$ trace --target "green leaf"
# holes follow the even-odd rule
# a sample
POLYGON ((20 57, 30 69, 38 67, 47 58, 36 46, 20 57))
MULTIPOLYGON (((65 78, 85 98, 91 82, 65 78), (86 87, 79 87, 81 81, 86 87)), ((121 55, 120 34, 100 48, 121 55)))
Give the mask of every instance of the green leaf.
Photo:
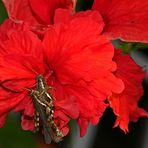
POLYGON ((0 0, 0 25, 8 16, 4 6, 2 2, 2 0, 0 0))

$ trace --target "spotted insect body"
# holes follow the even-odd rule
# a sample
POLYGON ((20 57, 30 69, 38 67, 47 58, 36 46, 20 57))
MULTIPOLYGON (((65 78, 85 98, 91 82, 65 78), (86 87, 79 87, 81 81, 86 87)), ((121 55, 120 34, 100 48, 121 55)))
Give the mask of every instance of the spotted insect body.
POLYGON ((62 140, 63 136, 63 134, 62 133, 54 122, 53 117, 54 110, 53 97, 51 93, 50 92, 51 87, 48 86, 43 76, 42 75, 38 75, 37 78, 37 89, 35 90, 31 90, 31 93, 30 93, 33 99, 34 104, 35 108, 34 121, 35 119, 35 131, 39 131, 40 126, 41 128, 41 124, 42 124, 44 132, 44 134, 45 142, 50 145, 51 141, 57 142, 56 143, 62 140), (40 121, 41 119, 41 123, 40 121))

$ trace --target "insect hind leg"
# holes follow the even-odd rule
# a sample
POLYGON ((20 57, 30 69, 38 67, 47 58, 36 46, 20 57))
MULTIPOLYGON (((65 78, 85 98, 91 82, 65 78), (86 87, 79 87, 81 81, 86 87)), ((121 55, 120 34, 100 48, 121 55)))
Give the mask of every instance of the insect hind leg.
POLYGON ((39 122, 40 122, 39 112, 35 110, 34 119, 35 125, 34 123, 35 128, 34 126, 34 132, 40 131, 39 130, 39 126, 40 126, 39 122))

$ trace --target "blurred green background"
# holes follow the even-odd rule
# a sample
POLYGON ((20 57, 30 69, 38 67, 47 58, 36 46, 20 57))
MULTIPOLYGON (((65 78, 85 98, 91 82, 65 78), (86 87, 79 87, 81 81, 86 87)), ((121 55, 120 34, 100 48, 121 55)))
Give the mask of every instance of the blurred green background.
POLYGON ((3 128, 0 129, 0 148, 36 148, 35 139, 35 138, 31 132, 22 130, 21 128, 21 124, 18 117, 20 117, 15 115, 11 113, 10 113, 3 128))

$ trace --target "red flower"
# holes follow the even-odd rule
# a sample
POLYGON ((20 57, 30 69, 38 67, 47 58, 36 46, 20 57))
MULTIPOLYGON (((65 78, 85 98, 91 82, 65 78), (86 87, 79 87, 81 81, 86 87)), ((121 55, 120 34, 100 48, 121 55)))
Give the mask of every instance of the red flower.
MULTIPOLYGON (((54 27, 50 27, 48 31, 45 35, 43 42, 46 57, 48 65, 55 71, 58 79, 67 91, 75 97, 78 102, 80 112, 78 120, 80 127, 82 137, 85 134, 89 121, 93 124, 97 124, 104 111, 106 107, 105 101, 107 97, 112 95, 112 92, 120 93, 123 89, 123 84, 121 80, 116 78, 112 73, 116 68, 116 66, 112 59, 114 52, 113 45, 101 35, 99 35, 104 25, 100 19, 100 15, 96 12, 87 11, 78 13, 72 16, 67 10, 56 10, 55 21, 54 27), (100 24, 97 24, 99 20, 100 24)), ((60 95, 56 97, 60 99, 60 95)))
POLYGON ((104 0, 94 0, 93 9, 98 10, 99 12, 102 16, 105 23, 103 34, 107 36, 108 38, 113 39, 119 38, 125 41, 144 42, 148 42, 148 31, 147 27, 148 21, 148 1, 144 0, 110 0, 112 1, 104 0))
MULTIPOLYGON (((0 112, 0 116, 1 126, 4 124, 6 116, 7 116, 8 112, 12 110, 18 112, 18 111, 23 113, 22 118, 22 128, 26 130, 34 130, 34 106, 31 98, 26 88, 34 89, 36 82, 36 78, 40 73, 46 77, 47 74, 51 72, 51 71, 48 67, 44 61, 43 54, 43 47, 41 41, 34 34, 27 30, 18 30, 18 32, 16 28, 14 29, 7 30, 8 37, 0 41, 0 70, 1 68, 0 81, 1 81, 0 86, 1 93, 0 100, 0 105, 1 107, 0 112)), ((78 118, 78 110, 77 105, 75 100, 69 96, 68 101, 66 97, 64 97, 63 100, 55 100, 54 105, 55 103, 55 120, 60 120, 59 124, 60 128, 64 135, 68 134, 68 129, 67 124, 69 120, 69 117, 74 118, 78 118), (56 115, 56 112, 60 112, 60 115, 56 115), (76 110, 70 110, 75 107, 76 110), (66 118, 63 119, 64 114, 66 118)), ((7 26, 7 28, 10 28, 11 23, 8 21, 1 27, 7 26)))
POLYGON ((142 82, 146 76, 146 72, 142 70, 142 68, 134 62, 132 58, 128 55, 127 54, 123 54, 121 50, 116 50, 114 59, 117 64, 117 70, 115 74, 117 77, 122 79, 125 85, 125 87, 124 91, 120 94, 113 94, 113 96, 109 98, 109 102, 111 107, 116 115, 117 115, 117 119, 115 125, 116 126, 118 126, 119 125, 122 130, 126 132, 128 131, 128 125, 130 121, 136 121, 141 117, 147 116, 148 118, 148 113, 143 109, 138 107, 138 102, 141 97, 143 94, 142 82))
POLYGON ((30 25, 32 30, 40 32, 43 32, 45 28, 46 28, 48 24, 52 24, 53 22, 54 13, 57 8, 66 8, 73 9, 75 5, 76 1, 77 0, 2 0, 6 8, 10 19, 17 23, 26 22, 30 25))
POLYGON ((23 128, 32 130, 33 126, 33 119, 34 109, 32 99, 29 95, 28 91, 24 88, 34 88, 36 84, 35 78, 40 74, 44 76, 49 86, 52 86, 57 90, 52 92, 56 100, 54 101, 55 109, 54 117, 55 121, 66 136, 68 130, 66 125, 69 121, 69 117, 78 119, 81 131, 81 137, 85 134, 89 121, 93 124, 97 124, 107 105, 105 102, 106 98, 114 93, 121 93, 124 87, 123 82, 111 73, 116 70, 116 64, 112 60, 114 53, 114 49, 112 45, 104 36, 100 35, 100 32, 102 32, 103 24, 100 19, 100 25, 98 22, 100 18, 97 12, 88 11, 86 14, 82 12, 72 16, 67 10, 57 10, 54 26, 50 26, 42 43, 34 34, 27 30, 19 31, 13 31, 9 32, 8 39, 0 42, 0 75, 1 87, 4 91, 0 100, 0 105, 2 110, 0 119, 4 121, 6 115, 10 110, 23 111, 22 122, 23 128), (5 92, 8 90, 11 92, 11 95, 5 92), (3 106, 3 98, 5 98, 5 103, 3 106), (7 102, 13 105, 8 106, 7 102), (65 18, 62 22, 61 18, 65 18))

